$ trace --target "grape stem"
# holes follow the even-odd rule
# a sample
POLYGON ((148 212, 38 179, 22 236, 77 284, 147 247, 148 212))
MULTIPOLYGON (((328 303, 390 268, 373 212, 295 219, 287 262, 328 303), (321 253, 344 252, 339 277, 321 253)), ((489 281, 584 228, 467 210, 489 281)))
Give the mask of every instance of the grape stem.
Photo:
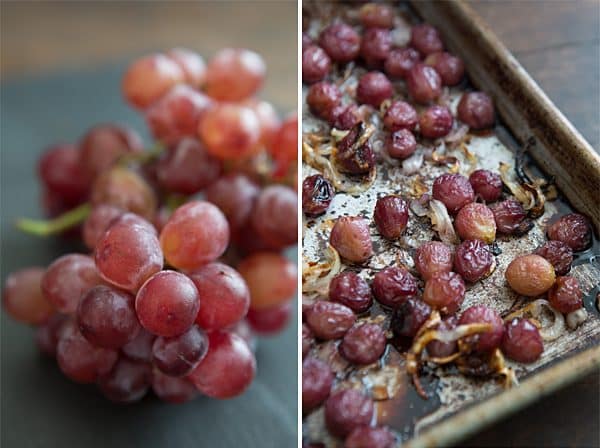
POLYGON ((87 217, 92 209, 90 203, 85 203, 75 208, 74 208, 55 218, 47 220, 37 220, 26 218, 21 218, 17 220, 16 227, 25 233, 42 237, 58 234, 75 226, 83 222, 87 217))

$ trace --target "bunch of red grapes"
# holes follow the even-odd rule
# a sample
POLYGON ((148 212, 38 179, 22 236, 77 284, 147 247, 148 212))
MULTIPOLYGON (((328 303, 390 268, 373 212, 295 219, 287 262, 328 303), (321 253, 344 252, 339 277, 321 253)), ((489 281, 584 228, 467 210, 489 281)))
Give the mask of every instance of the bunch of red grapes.
POLYGON ((151 387, 162 400, 179 403, 201 394, 222 399, 239 395, 251 384, 256 372, 254 333, 273 334, 282 330, 289 320, 297 284, 296 267, 281 251, 297 243, 297 197, 295 189, 297 142, 297 115, 291 115, 282 122, 271 104, 253 97, 265 80, 266 68, 261 56, 247 49, 221 49, 206 66, 201 56, 187 49, 174 49, 164 54, 153 54, 134 61, 123 76, 122 91, 127 102, 143 114, 158 145, 146 152, 136 131, 120 125, 98 125, 87 132, 76 145, 62 144, 49 148, 39 160, 38 171, 43 187, 43 205, 53 220, 45 222, 24 221, 20 227, 34 234, 78 232, 89 252, 62 255, 46 268, 32 267, 15 272, 6 279, 2 295, 4 310, 18 321, 37 327, 36 340, 41 351, 56 358, 61 371, 76 383, 96 383, 107 398, 120 403, 140 400, 151 387))

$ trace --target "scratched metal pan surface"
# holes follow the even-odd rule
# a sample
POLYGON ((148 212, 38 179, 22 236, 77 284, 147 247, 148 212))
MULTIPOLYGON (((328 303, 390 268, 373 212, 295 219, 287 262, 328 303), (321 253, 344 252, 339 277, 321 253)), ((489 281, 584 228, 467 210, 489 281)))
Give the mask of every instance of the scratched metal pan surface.
MULTIPOLYGON (((389 159, 378 161, 375 180, 365 192, 351 194, 338 192, 326 213, 318 218, 305 220, 303 234, 303 265, 323 263, 328 257, 327 244, 333 221, 340 216, 361 215, 371 220, 375 203, 379 196, 395 193, 413 199, 429 188, 437 175, 452 169, 467 175, 478 167, 497 170, 501 162, 510 166, 508 174, 516 182, 517 152, 525 146, 531 171, 553 180, 560 190, 559 199, 545 202, 544 214, 535 220, 533 229, 523 237, 498 237, 497 267, 490 277, 468 287, 463 309, 474 304, 485 304, 505 315, 519 298, 506 285, 503 273, 514 256, 531 252, 544 242, 547 223, 554 215, 574 209, 590 217, 597 231, 600 227, 597 193, 600 189, 600 159, 590 146, 556 108, 478 16, 466 4, 459 2, 418 2, 411 5, 395 3, 396 17, 394 40, 407 39, 410 23, 422 19, 439 28, 449 49, 465 60, 470 84, 453 88, 445 94, 445 101, 455 113, 458 98, 464 90, 475 87, 493 95, 500 121, 493 132, 469 134, 459 149, 440 142, 431 143, 436 152, 459 160, 450 167, 426 162, 416 174, 406 175, 401 166, 392 164, 389 159)), ((442 446, 454 443, 480 428, 573 381, 600 366, 600 315, 596 301, 600 279, 600 261, 597 256, 597 239, 593 247, 577 256, 571 274, 580 281, 588 318, 575 330, 567 329, 555 341, 546 341, 543 356, 533 364, 506 363, 516 374, 520 385, 506 389, 496 380, 467 377, 450 368, 427 367, 420 377, 429 397, 424 401, 416 392, 406 372, 404 355, 391 343, 379 363, 360 368, 351 365, 338 355, 335 341, 321 342, 311 348, 311 355, 327 361, 336 373, 335 388, 353 387, 361 389, 376 401, 376 423, 392 427, 404 447, 442 446)), ((397 263, 414 270, 412 256, 415 248, 435 235, 428 217, 416 217, 411 211, 408 228, 400 240, 393 242, 382 239, 371 224, 375 254, 365 265, 343 265, 342 269, 355 270, 369 282, 377 271, 397 263)), ((328 22, 340 16, 351 23, 354 18, 356 5, 305 3, 304 18, 308 33, 314 35, 328 22)), ((340 441, 330 437, 324 426, 323 409, 318 409, 303 418, 303 436, 306 442, 319 442, 328 447, 340 446, 340 441)), ((304 88, 302 127, 304 143, 315 144, 314 135, 329 136, 331 130, 307 111, 304 88)), ((364 69, 356 67, 337 72, 334 77, 344 92, 351 94, 364 69)), ((368 315, 358 319, 378 322, 389 330, 389 314, 375 304, 368 315)), ((303 176, 323 171, 304 150, 303 176)), ((376 131, 370 139, 376 151, 381 149, 381 134, 376 131)), ((425 154, 432 149, 422 142, 416 152, 425 154)), ((402 82, 394 89, 401 98, 404 94, 402 82)), ((313 299, 327 299, 326 294, 312 294, 313 299)), ((377 127, 377 117, 371 121, 377 127)))

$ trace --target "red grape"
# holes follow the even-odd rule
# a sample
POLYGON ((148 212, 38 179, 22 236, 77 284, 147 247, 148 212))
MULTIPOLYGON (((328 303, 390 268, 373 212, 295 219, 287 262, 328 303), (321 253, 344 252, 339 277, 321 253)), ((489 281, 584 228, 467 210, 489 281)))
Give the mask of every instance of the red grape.
POLYGON ((374 221, 381 235, 388 239, 398 239, 404 232, 408 223, 408 203, 402 197, 395 195, 389 195, 387 196, 378 198, 376 204, 374 211, 374 221))
POLYGON ((460 174, 442 174, 435 179, 432 189, 433 198, 443 202, 450 214, 455 214, 465 205, 474 201, 474 192, 472 187, 467 178, 460 174))
POLYGON ((511 234, 517 232, 521 227, 526 215, 526 213, 520 202, 512 198, 506 200, 495 204, 490 207, 493 213, 498 233, 505 234, 511 234))
POLYGON ((501 343, 504 331, 504 322, 497 312, 487 306, 481 305, 476 305, 468 308, 463 312, 457 324, 462 325, 478 323, 483 324, 490 324, 492 328, 488 331, 481 333, 468 336, 464 339, 469 345, 471 349, 477 352, 489 352, 499 347, 501 343))
POLYGON ((391 266, 385 268, 374 276, 372 286, 373 293, 378 301, 383 305, 395 308, 399 306, 410 298, 415 298, 418 294, 418 287, 416 279, 405 269, 399 267, 391 266))
POLYGON ((180 68, 183 71, 185 82, 193 87, 198 88, 203 86, 206 76, 206 65, 204 59, 200 55, 193 51, 186 48, 177 47, 170 50, 165 54, 174 61, 180 68))
POLYGON ((99 387, 107 399, 119 403, 130 403, 141 400, 146 394, 150 386, 152 378, 152 370, 149 364, 132 361, 125 358, 120 358, 115 365, 111 372, 101 377, 98 383, 99 387))
POLYGON ((154 365, 165 374, 172 376, 184 376, 193 370, 206 355, 208 348, 208 338, 204 332, 196 325, 192 325, 186 332, 174 337, 158 337, 154 342, 152 349, 154 365))
POLYGON ((164 401, 177 404, 186 402, 198 397, 198 391, 193 383, 189 379, 185 378, 172 377, 161 372, 156 368, 152 373, 152 388, 157 397, 164 401))
POLYGON ((396 440, 392 432, 388 429, 384 427, 370 427, 365 425, 353 429, 344 442, 344 448, 392 448, 396 446, 396 440))
POLYGON ((378 108, 382 102, 387 99, 392 97, 393 93, 393 86, 386 76, 380 72, 370 72, 360 77, 356 92, 356 98, 359 103, 371 105, 378 108))
POLYGON ((437 71, 441 78, 443 85, 452 86, 459 84, 462 80, 464 76, 465 69, 463 61, 458 57, 446 52, 430 53, 425 60, 425 64, 432 66, 437 71))
POLYGON ((303 83, 310 84, 323 80, 329 72, 331 67, 331 60, 325 51, 320 46, 312 45, 302 51, 302 79, 303 83))
POLYGON ((550 262, 553 266, 557 275, 565 275, 570 271, 573 260, 573 251, 569 246, 561 241, 553 240, 551 241, 547 241, 544 245, 537 249, 534 253, 541 256, 550 262))
POLYGON ((305 178, 302 184, 302 204, 303 212, 308 216, 317 216, 324 213, 329 206, 335 194, 335 191, 331 183, 320 174, 316 174, 305 178))
MULTIPOLYGON (((444 342, 439 340, 433 340, 427 344, 427 351, 430 356, 442 358, 449 356, 456 352, 457 348, 457 341, 444 342)), ((436 327, 438 331, 442 332, 454 329, 458 322, 458 316, 454 315, 446 318, 436 327)))
POLYGON ((390 51, 384 64, 384 68, 387 75, 393 78, 401 78, 403 79, 407 77, 409 72, 414 65, 420 61, 420 55, 416 50, 410 47, 403 48, 398 48, 390 51))
POLYGON ((408 103, 404 101, 394 101, 390 106, 385 113, 383 120, 385 128, 390 131, 397 131, 401 129, 414 130, 418 122, 418 118, 417 113, 413 107, 408 103))
POLYGON ((582 293, 580 289, 578 280, 574 277, 568 276, 558 276, 553 286, 548 292, 548 300, 551 306, 560 312, 566 314, 570 313, 582 307, 583 306, 582 293))
POLYGON ((553 266, 545 259, 538 255, 531 254, 516 257, 508 266, 505 273, 505 277, 508 283, 513 290, 522 295, 530 297, 535 297, 544 293, 550 289, 555 282, 555 274, 553 266))
POLYGON ((41 352, 50 356, 56 356, 56 350, 59 339, 59 334, 66 320, 66 315, 54 314, 44 323, 37 327, 35 335, 36 344, 41 352))
POLYGON ((343 63, 349 62, 357 58, 359 54, 361 46, 361 39, 358 33, 351 27, 344 23, 337 23, 328 26, 320 33, 319 44, 327 53, 333 61, 343 63))
POLYGON ((453 263, 453 255, 449 246, 439 241, 427 241, 417 248, 414 259, 415 266, 424 280, 427 280, 433 276, 433 274, 440 272, 448 272, 452 271, 453 263))
POLYGON ((223 101, 240 101, 251 96, 260 88, 264 81, 266 73, 266 66, 264 61, 260 55, 252 51, 245 49, 226 48, 219 51, 209 62, 206 77, 206 84, 205 89, 208 95, 216 99, 223 101))
POLYGON ((393 132, 387 136, 385 143, 386 149, 390 157, 398 159, 405 159, 412 155, 416 151, 417 143, 414 134, 407 129, 400 129, 400 130, 393 132))
POLYGON ((290 163, 297 161, 299 147, 298 138, 298 119, 296 113, 291 113, 284 121, 278 131, 271 146, 268 148, 270 153, 278 165, 278 169, 282 172, 285 172, 290 163))
POLYGON ((376 362, 384 353, 386 345, 386 339, 384 331, 378 324, 366 323, 356 325, 349 330, 344 336, 339 348, 340 354, 346 359, 354 364, 365 365, 376 362))
POLYGON ((454 258, 454 268, 456 272, 462 276, 464 280, 473 283, 489 275, 492 271, 495 265, 494 259, 493 255, 486 244, 480 240, 474 239, 464 241, 457 247, 454 258))
POLYGON ((121 349, 122 353, 126 355, 130 359, 141 362, 150 363, 152 360, 152 348, 154 341, 157 338, 153 334, 145 330, 144 328, 140 328, 140 330, 135 338, 126 344, 121 349))
POLYGON ((272 335, 283 330, 289 321, 292 313, 292 302, 287 302, 270 308, 255 310, 257 309, 250 309, 246 319, 253 331, 262 335, 272 335))
POLYGON ((356 273, 349 271, 345 271, 335 276, 331 281, 329 287, 329 297, 331 301, 340 303, 350 308, 355 312, 360 313, 367 311, 370 307, 373 301, 370 288, 367 282, 356 273))
POLYGON ((351 174, 367 174, 374 168, 376 160, 374 151, 368 141, 360 142, 361 136, 364 130, 364 123, 359 123, 347 133, 345 137, 340 141, 334 150, 333 157, 339 171, 351 174))
POLYGON ((350 308, 339 303, 324 301, 316 301, 305 313, 307 324, 317 338, 328 340, 341 338, 352 326, 356 319, 355 315, 350 308))
POLYGON ((392 8, 386 5, 373 3, 366 3, 360 9, 359 14, 362 25, 367 28, 373 27, 386 28, 392 28, 394 15, 392 8))
POLYGON ((441 77, 434 68, 421 63, 415 63, 406 76, 406 80, 409 94, 418 103, 426 104, 436 99, 441 95, 442 87, 441 77))
POLYGON ((392 41, 390 31, 382 28, 369 28, 364 31, 362 38, 360 52, 361 57, 365 60, 367 67, 380 68, 386 59, 392 47, 392 41))
POLYGON ((549 240, 556 240, 561 241, 568 245, 574 251, 582 251, 591 245, 592 238, 591 226, 588 218, 580 214, 572 213, 563 216, 549 226, 547 230, 549 240))
POLYGON ((260 144, 266 148, 270 147, 274 144, 282 124, 280 119, 275 109, 272 104, 266 101, 262 101, 252 99, 246 100, 245 104, 255 112, 259 121, 260 129, 260 144))
POLYGON ((453 314, 459 307, 464 299, 465 293, 465 285, 461 277, 457 273, 451 272, 440 272, 431 276, 426 282, 423 294, 423 300, 432 307, 439 309, 442 314, 446 315, 453 314))
POLYGON ((330 433, 339 437, 346 437, 355 427, 370 424, 374 413, 374 406, 371 399, 358 390, 354 389, 347 389, 345 390, 339 390, 331 394, 325 404, 325 424, 330 433))
POLYGON ((440 34, 436 28, 428 24, 423 23, 413 26, 411 30, 411 37, 410 41, 411 45, 421 53, 425 55, 438 52, 443 51, 444 47, 440 34))
POLYGON ((459 120, 466 124, 473 129, 485 129, 493 126, 495 120, 494 105, 492 100, 488 95, 483 92, 468 92, 463 94, 457 107, 457 113, 459 120))
POLYGON ((538 329, 532 322, 527 319, 521 318, 515 318, 505 324, 505 329, 501 345, 502 352, 509 358, 518 362, 527 363, 535 362, 539 358, 543 351, 543 341, 538 329))
POLYGON ((351 262, 360 263, 364 262, 372 256, 373 250, 368 221, 364 218, 357 216, 355 217, 341 217, 337 219, 332 229, 330 236, 330 243, 339 253, 344 258, 351 262))
POLYGON ((461 208, 456 216, 454 223, 455 228, 460 238, 464 240, 472 240, 477 239, 489 244, 495 240, 496 232, 496 225, 493 212, 484 204, 472 202, 461 208))
POLYGON ((336 85, 322 81, 312 85, 309 90, 306 99, 309 109, 315 116, 328 121, 332 118, 334 109, 340 104, 342 95, 339 89, 336 85))
POLYGON ((259 195, 251 215, 251 221, 254 228, 262 239, 272 247, 283 248, 297 242, 298 238, 297 219, 297 195, 291 188, 280 185, 271 185, 264 188, 259 195))
POLYGON ((448 107, 435 105, 426 109, 419 117, 419 129, 422 136, 428 138, 434 139, 446 136, 451 131, 453 124, 453 117, 448 107))
POLYGON ((80 155, 78 148, 72 145, 63 144, 53 146, 47 149, 40 158, 38 162, 38 174, 46 189, 59 197, 62 202, 68 207, 76 205, 84 201, 89 190, 90 180, 86 174, 83 167, 83 160, 80 155))
POLYGON ((55 312, 53 305, 43 293, 41 285, 46 271, 42 268, 33 267, 27 268, 11 273, 6 279, 2 291, 2 301, 5 311, 14 319, 25 324, 40 325, 47 321, 55 312))
POLYGON ((89 249, 93 250, 101 237, 115 219, 121 216, 125 211, 119 207, 108 204, 100 204, 93 207, 90 213, 86 219, 83 226, 82 233, 83 239, 86 245, 89 249))
POLYGON ((432 310, 430 306, 425 302, 416 298, 407 298, 394 312, 392 316, 391 328, 395 335, 411 338, 415 336, 422 325, 426 322, 430 315, 432 310))
POLYGON ((487 202, 493 202, 500 198, 502 192, 503 184, 501 178, 498 174, 488 170, 482 169, 477 169, 469 177, 469 181, 477 195, 487 202))
POLYGON ((322 361, 316 358, 308 357, 302 364, 302 410, 303 414, 308 413, 323 403, 329 395, 334 378, 334 375, 330 367, 322 361))

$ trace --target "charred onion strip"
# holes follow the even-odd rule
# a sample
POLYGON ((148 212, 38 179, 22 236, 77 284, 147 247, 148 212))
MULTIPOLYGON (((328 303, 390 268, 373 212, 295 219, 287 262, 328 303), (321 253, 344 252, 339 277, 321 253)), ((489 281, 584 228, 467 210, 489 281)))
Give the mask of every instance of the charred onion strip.
POLYGON ((338 252, 330 245, 328 245, 326 255, 326 261, 322 263, 304 262, 303 265, 302 279, 303 281, 302 292, 307 294, 314 293, 323 296, 327 295, 331 279, 341 271, 341 261, 338 252))
POLYGON ((454 245, 460 243, 455 231, 454 227, 447 210, 445 206, 440 200, 432 199, 429 203, 429 212, 428 214, 431 220, 433 228, 438 234, 442 242, 454 245))
POLYGON ((544 179, 538 179, 532 183, 526 183, 520 184, 512 180, 509 173, 510 171, 510 165, 500 162, 499 169, 501 178, 503 182, 510 191, 529 213, 532 218, 536 218, 542 215, 544 211, 545 203, 546 199, 541 189, 541 185, 545 184, 544 179))

